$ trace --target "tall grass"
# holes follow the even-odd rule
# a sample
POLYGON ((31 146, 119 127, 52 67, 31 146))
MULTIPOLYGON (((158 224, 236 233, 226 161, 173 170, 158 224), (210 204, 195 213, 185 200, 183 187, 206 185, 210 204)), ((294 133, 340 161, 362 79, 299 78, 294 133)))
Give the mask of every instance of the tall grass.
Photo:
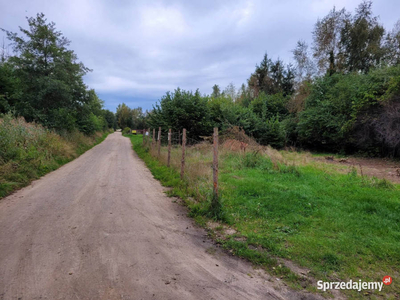
MULTIPOLYGON (((285 268, 280 267, 279 259, 291 260, 298 265, 309 270, 308 276, 315 280, 336 281, 359 280, 380 282, 385 274, 395 278, 390 286, 384 286, 383 291, 344 291, 351 298, 396 298, 400 289, 398 280, 400 268, 400 186, 384 180, 357 175, 357 171, 351 171, 347 174, 337 172, 328 165, 316 163, 308 160, 309 155, 293 155, 292 161, 289 154, 268 148, 244 153, 233 152, 220 147, 220 184, 225 221, 238 232, 218 241, 237 255, 247 258, 256 264, 262 265, 272 273, 311 290, 316 290, 316 285, 311 281, 305 284, 285 268)), ((211 174, 212 146, 208 144, 187 147, 185 178, 184 184, 179 179, 181 148, 174 148, 172 169, 165 168, 166 148, 162 148, 160 161, 157 160, 157 153, 150 153, 141 146, 141 137, 132 137, 132 142, 140 157, 144 158, 155 177, 164 169, 161 180, 168 182, 174 189, 172 194, 194 197, 188 204, 192 215, 197 219, 204 217, 208 205, 212 188, 211 174), (174 176, 174 181, 167 181, 174 176)))
POLYGON ((26 122, 22 117, 18 118, 13 118, 9 113, 0 118, 0 198, 5 196, 14 190, 27 184, 32 180, 36 179, 53 170, 76 157, 85 151, 105 137, 103 133, 96 133, 96 135, 89 137, 77 131, 68 133, 59 134, 45 128, 39 124, 26 122))

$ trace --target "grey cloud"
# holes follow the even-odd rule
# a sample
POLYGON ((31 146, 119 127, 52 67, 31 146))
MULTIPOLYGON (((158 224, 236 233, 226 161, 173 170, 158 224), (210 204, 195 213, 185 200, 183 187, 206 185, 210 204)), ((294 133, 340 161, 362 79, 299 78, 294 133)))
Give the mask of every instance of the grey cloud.
MULTIPOLYGON (((353 11, 360 1, 356 0, 263 0, 241 0, 237 1, 219 0, 189 1, 180 0, 170 1, 117 1, 73 0, 49 1, 31 0, 11 1, 0 0, 0 27, 13 31, 18 31, 18 26, 26 27, 25 16, 33 16, 38 12, 44 12, 47 18, 57 24, 57 29, 63 32, 72 42, 71 46, 80 58, 93 72, 85 76, 85 82, 97 91, 106 102, 106 107, 114 111, 118 103, 124 102, 132 107, 141 106, 148 109, 167 91, 179 87, 194 90, 199 88, 202 93, 210 93, 212 85, 218 84, 223 88, 232 81, 238 87, 245 82, 266 51, 274 58, 279 57, 287 62, 291 60, 291 51, 299 38, 310 42, 312 29, 318 17, 325 16, 334 5, 338 8, 346 7, 349 11, 353 11)), ((375 0, 374 12, 381 16, 380 21, 390 30, 400 16, 400 8, 396 0, 375 0)))

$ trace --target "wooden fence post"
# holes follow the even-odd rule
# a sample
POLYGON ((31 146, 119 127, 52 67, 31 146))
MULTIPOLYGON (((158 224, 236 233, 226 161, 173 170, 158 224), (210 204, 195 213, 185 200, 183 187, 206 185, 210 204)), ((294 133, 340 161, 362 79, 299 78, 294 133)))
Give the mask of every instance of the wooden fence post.
POLYGON ((185 160, 185 154, 186 138, 186 129, 183 129, 182 144, 182 152, 181 169, 181 179, 182 181, 184 176, 185 160))
POLYGON ((152 147, 152 151, 154 149, 155 139, 155 128, 153 128, 153 132, 152 147))
POLYGON ((171 129, 170 127, 168 134, 168 152, 167 167, 170 167, 170 163, 171 149, 171 129))
POLYGON ((159 127, 158 134, 158 142, 157 140, 158 144, 158 157, 160 157, 161 141, 161 127, 159 127))
POLYGON ((218 128, 216 127, 214 128, 213 143, 213 198, 214 206, 217 205, 218 199, 218 151, 218 128))
POLYGON ((150 128, 148 128, 147 133, 147 146, 151 145, 149 144, 150 138, 150 128))

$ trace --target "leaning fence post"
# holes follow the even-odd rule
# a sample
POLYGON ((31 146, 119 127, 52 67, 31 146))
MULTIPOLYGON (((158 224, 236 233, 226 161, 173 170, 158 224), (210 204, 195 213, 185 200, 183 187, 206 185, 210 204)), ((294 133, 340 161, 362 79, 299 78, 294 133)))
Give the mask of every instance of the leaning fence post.
POLYGON ((158 142, 157 140, 158 146, 158 157, 160 157, 161 141, 161 127, 159 127, 158 134, 158 142))
POLYGON ((153 132, 152 145, 152 151, 154 149, 155 139, 155 128, 153 128, 153 132))
POLYGON ((171 129, 170 127, 168 134, 168 154, 167 163, 167 167, 170 167, 170 163, 171 149, 171 129))
POLYGON ((216 127, 214 128, 213 141, 213 201, 214 206, 217 205, 218 199, 218 128, 216 127))
POLYGON ((182 144, 182 152, 181 169, 181 178, 182 180, 184 176, 185 160, 185 154, 186 138, 186 129, 183 129, 182 144))

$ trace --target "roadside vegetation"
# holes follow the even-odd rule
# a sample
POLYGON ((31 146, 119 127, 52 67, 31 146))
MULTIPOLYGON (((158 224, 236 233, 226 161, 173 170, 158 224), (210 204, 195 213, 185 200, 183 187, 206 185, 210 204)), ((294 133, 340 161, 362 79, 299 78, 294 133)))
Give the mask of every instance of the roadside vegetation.
POLYGON ((6 52, 4 45, 0 52, 0 198, 5 196, 16 189, 26 185, 31 181, 55 169, 76 157, 104 139, 109 132, 113 132, 117 125, 115 115, 110 111, 104 109, 104 102, 99 98, 94 90, 87 87, 83 81, 83 76, 90 71, 83 63, 78 61, 75 52, 69 49, 70 41, 60 32, 56 30, 55 23, 46 21, 44 14, 40 13, 35 17, 27 18, 29 28, 25 29, 20 27, 21 35, 0 28, 5 31, 12 47, 12 53, 6 52))
MULTIPOLYGON (((345 174, 337 172, 331 165, 309 161, 301 154, 264 147, 262 151, 234 152, 221 146, 219 166, 222 210, 222 217, 210 232, 217 242, 233 254, 246 258, 295 287, 316 291, 316 280, 333 281, 361 280, 381 282, 386 274, 398 279, 400 260, 400 187, 385 180, 358 175, 356 168, 345 174), (285 266, 287 260, 305 272, 300 273, 285 266)), ((200 224, 206 227, 215 222, 210 217, 209 211, 212 195, 212 149, 210 144, 203 143, 187 147, 185 178, 182 182, 179 175, 181 151, 180 147, 173 148, 171 155, 171 168, 166 167, 166 147, 162 147, 160 158, 147 147, 142 147, 142 136, 130 136, 135 151, 145 162, 155 177, 164 185, 172 188, 168 194, 183 199, 189 209, 189 213, 200 224)), ((362 298, 366 296, 382 298, 397 298, 400 284, 395 279, 390 286, 384 286, 382 292, 374 291, 343 291, 352 298, 362 298)))
POLYGON ((78 131, 66 132, 59 134, 52 130, 47 129, 40 124, 32 123, 27 123, 22 117, 18 118, 14 118, 10 115, 5 115, 0 121, 0 199, 17 189, 27 185, 33 180, 38 178, 70 161, 105 139, 109 132, 97 132, 89 137, 78 131))

